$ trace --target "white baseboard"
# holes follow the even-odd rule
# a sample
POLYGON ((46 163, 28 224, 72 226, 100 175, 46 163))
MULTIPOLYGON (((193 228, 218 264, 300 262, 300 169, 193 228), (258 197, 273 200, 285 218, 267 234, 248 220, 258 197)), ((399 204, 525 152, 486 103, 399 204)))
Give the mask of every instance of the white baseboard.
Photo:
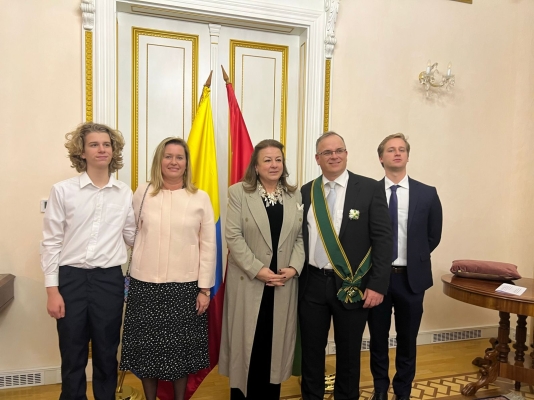
MULTIPOLYGON (((58 367, 38 368, 30 370, 8 371, 0 371, 0 390, 19 387, 45 385, 61 383, 61 371, 59 365, 58 367)), ((472 327, 444 330, 439 330, 420 332, 417 339, 417 344, 421 345, 473 339, 497 337, 498 324, 489 326, 472 327)), ((334 340, 329 340, 326 350, 326 354, 336 354, 336 346, 334 340)), ((87 364, 86 371, 87 380, 92 381, 92 360, 90 359, 87 364)), ((362 351, 369 351, 369 337, 364 337, 362 343, 362 351)), ((390 347, 396 347, 396 339, 393 334, 390 338, 390 347)), ((515 339, 515 328, 510 328, 510 338, 515 339)))
MULTIPOLYGON (((28 370, 6 371, 0 371, 0 391, 3 389, 9 389, 23 387, 46 385, 61 383, 61 369, 59 365, 58 367, 39 368, 28 370)), ((86 370, 87 381, 92 381, 92 375, 93 371, 91 358, 90 360, 89 358, 86 370)))
MULTIPOLYGON (((470 327, 454 329, 419 332, 417 340, 417 344, 420 345, 449 342, 454 341, 469 340, 481 338, 486 338, 497 337, 497 333, 498 325, 490 325, 492 326, 470 327)), ((335 342, 332 338, 328 343, 326 350, 326 354, 336 354, 336 347, 335 342)), ((368 351, 370 338, 365 336, 362 341, 362 351, 368 351)), ((392 348, 396 347, 396 339, 395 335, 390 335, 389 343, 389 347, 392 348)), ((511 339, 515 337, 515 329, 512 328, 510 334, 511 339)))

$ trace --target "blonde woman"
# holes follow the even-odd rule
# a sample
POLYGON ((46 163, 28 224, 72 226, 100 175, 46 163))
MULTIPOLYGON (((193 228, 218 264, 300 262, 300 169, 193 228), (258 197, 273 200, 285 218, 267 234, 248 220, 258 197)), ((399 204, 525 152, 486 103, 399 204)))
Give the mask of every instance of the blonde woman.
POLYGON ((214 285, 216 260, 216 240, 214 214, 208 194, 194 187, 191 181, 190 153, 185 140, 171 137, 163 140, 156 149, 152 165, 150 182, 139 186, 134 195, 134 209, 139 228, 134 247, 131 268, 131 279, 124 325, 122 356, 120 370, 132 370, 142 381, 146 400, 156 400, 158 380, 173 381, 175 399, 184 399, 188 375, 209 366, 207 327, 207 310, 210 300, 210 288, 214 285), (141 214, 138 213, 144 196, 144 202, 141 214))

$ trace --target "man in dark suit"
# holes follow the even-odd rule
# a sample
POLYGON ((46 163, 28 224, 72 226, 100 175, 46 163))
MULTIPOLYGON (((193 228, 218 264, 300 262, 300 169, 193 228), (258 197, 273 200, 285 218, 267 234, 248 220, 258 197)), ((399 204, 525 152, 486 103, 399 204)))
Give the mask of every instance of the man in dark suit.
POLYGON ((354 174, 347 170, 347 152, 343 138, 334 132, 327 132, 317 140, 315 158, 323 174, 315 180, 306 184, 301 189, 304 207, 303 235, 306 257, 305 265, 299 280, 299 315, 302 349, 302 400, 323 400, 325 388, 325 353, 330 325, 333 318, 336 349, 336 377, 333 396, 338 400, 357 400, 359 395, 360 357, 361 341, 369 310, 381 303, 388 287, 391 267, 392 237, 386 199, 382 185, 375 180, 354 174))
POLYGON ((397 347, 395 360, 396 372, 392 384, 397 400, 405 400, 409 399, 416 368, 416 354, 417 338, 423 311, 423 300, 425 290, 432 286, 432 276, 430 255, 440 242, 442 229, 442 208, 436 189, 408 177, 406 171, 406 166, 409 159, 410 145, 402 133, 387 136, 380 144, 378 150, 379 159, 385 171, 385 178, 380 181, 388 199, 394 244, 389 290, 382 303, 370 311, 369 318, 371 362, 371 370, 374 382, 374 391, 373 400, 387 400, 387 394, 390 383, 388 372, 389 364, 388 347, 392 310, 394 308, 397 347))

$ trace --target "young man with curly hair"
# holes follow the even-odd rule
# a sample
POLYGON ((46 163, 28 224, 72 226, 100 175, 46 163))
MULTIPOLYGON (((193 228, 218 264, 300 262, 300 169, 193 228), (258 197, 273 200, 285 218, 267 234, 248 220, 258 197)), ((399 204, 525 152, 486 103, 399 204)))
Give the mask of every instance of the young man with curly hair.
POLYGON ((126 184, 115 179, 112 173, 123 167, 122 154, 124 139, 120 133, 102 124, 86 123, 66 135, 66 145, 72 165, 81 175, 59 182, 52 187, 44 218, 41 264, 45 277, 45 284, 48 296, 47 309, 50 316, 56 319, 61 357, 62 390, 60 400, 86 399, 86 379, 85 370, 88 360, 88 342, 92 341, 93 385, 94 398, 98 400, 114 400, 117 381, 117 355, 122 317, 124 280, 120 264, 127 262, 127 245, 132 245, 135 231, 135 221, 132 205, 132 191, 126 184))

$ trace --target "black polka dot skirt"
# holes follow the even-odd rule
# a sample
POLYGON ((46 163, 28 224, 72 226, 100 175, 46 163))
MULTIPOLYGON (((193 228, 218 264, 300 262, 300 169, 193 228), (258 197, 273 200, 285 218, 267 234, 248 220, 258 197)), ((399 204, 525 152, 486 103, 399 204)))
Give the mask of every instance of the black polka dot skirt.
POLYGON ((196 305, 196 299, 199 291, 197 282, 175 283, 148 283, 131 278, 124 324, 120 369, 131 371, 140 378, 157 378, 162 380, 173 381, 205 368, 209 367, 207 313, 197 316, 196 305))

